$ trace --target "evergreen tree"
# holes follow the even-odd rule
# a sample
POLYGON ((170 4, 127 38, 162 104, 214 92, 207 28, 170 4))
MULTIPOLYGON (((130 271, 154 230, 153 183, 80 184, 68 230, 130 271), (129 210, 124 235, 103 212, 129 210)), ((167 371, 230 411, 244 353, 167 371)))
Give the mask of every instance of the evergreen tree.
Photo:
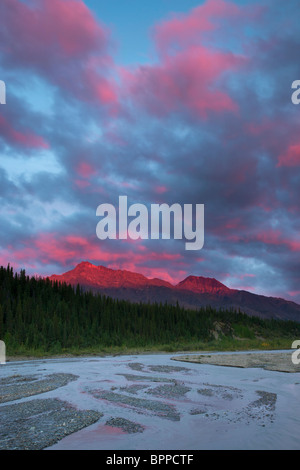
POLYGON ((257 335, 273 335, 295 338, 300 337, 300 324, 295 322, 285 322, 277 320, 266 320, 256 317, 250 317, 240 311, 228 310, 218 311, 210 307, 193 310, 184 309, 177 302, 174 306, 166 304, 135 304, 122 300, 115 300, 106 296, 83 291, 79 286, 73 287, 64 283, 52 282, 48 279, 39 279, 27 276, 24 270, 17 275, 9 265, 5 268, 0 266, 0 339, 4 339, 8 346, 23 347, 45 351, 58 352, 63 348, 99 348, 119 346, 136 347, 177 344, 185 345, 209 342, 213 338, 212 333, 216 322, 222 322, 229 338, 234 332, 247 338, 257 335))

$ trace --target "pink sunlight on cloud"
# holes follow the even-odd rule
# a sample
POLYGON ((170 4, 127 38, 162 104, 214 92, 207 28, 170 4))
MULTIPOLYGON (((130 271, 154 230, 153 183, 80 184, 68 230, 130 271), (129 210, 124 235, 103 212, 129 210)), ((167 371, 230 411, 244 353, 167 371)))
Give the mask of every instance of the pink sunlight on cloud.
POLYGON ((279 246, 284 245, 290 250, 293 252, 297 252, 300 251, 300 242, 299 240, 295 240, 291 238, 287 238, 282 234, 280 230, 268 230, 257 234, 255 238, 259 241, 263 242, 267 245, 275 245, 279 246))
POLYGON ((46 45, 52 42, 54 30, 56 36, 56 40, 64 55, 68 57, 75 57, 83 55, 91 49, 100 46, 105 46, 106 42, 105 30, 101 29, 82 0, 66 0, 62 2, 59 0, 38 0, 33 3, 35 11, 40 15, 40 17, 32 15, 29 22, 28 27, 33 28, 35 37, 39 37, 46 45))
POLYGON ((202 118, 206 118, 209 112, 221 113, 225 111, 238 112, 238 105, 230 96, 217 87, 211 86, 227 71, 232 71, 244 62, 243 59, 232 54, 209 50, 201 46, 192 46, 186 50, 178 53, 174 56, 165 57, 163 62, 157 65, 141 67, 132 73, 127 72, 123 74, 126 87, 137 102, 151 113, 161 116, 174 112, 187 110, 202 118))
POLYGON ((174 44, 184 47, 198 43, 206 32, 218 29, 218 22, 227 18, 233 19, 243 15, 243 11, 236 4, 222 0, 208 0, 200 5, 187 14, 175 15, 170 19, 163 21, 156 26, 154 30, 154 35, 158 50, 164 55, 166 51, 170 50, 174 44))
POLYGON ((134 70, 122 68, 120 72, 123 79, 123 93, 130 94, 134 102, 142 108, 155 115, 162 117, 175 112, 182 112, 187 111, 203 119, 207 118, 209 112, 217 113, 230 112, 237 113, 239 109, 238 103, 225 91, 220 82, 224 74, 230 72, 237 72, 244 66, 247 61, 246 57, 228 52, 218 50, 212 47, 205 47, 202 42, 202 36, 205 32, 217 29, 217 22, 225 19, 246 18, 246 13, 235 4, 221 0, 209 0, 202 5, 194 9, 187 15, 179 15, 158 24, 153 30, 153 34, 159 58, 158 64, 144 65, 134 70))
POLYGON ((81 190, 83 190, 91 186, 91 183, 89 181, 85 180, 75 179, 74 182, 75 186, 77 187, 81 190))
POLYGON ((81 190, 83 190, 89 187, 91 187, 91 183, 89 180, 92 176, 96 174, 97 171, 95 167, 88 163, 83 161, 82 161, 77 165, 76 170, 76 172, 79 177, 74 179, 74 185, 80 189, 81 190))
POLYGON ((45 141, 43 137, 34 134, 28 131, 24 131, 22 132, 13 128, 12 126, 4 117, 0 115, 0 136, 9 142, 9 143, 28 148, 34 148, 49 149, 49 144, 45 141))
POLYGON ((265 230, 255 234, 251 235, 234 234, 230 234, 226 235, 226 239, 232 242, 238 243, 242 241, 245 243, 249 244, 255 241, 263 243, 268 249, 272 250, 271 246, 280 247, 286 247, 289 252, 296 252, 300 251, 300 241, 295 238, 296 237, 290 236, 288 237, 279 230, 275 230, 269 229, 270 230, 265 230))
POLYGON ((6 82, 7 104, 0 107, 0 186, 1 208, 0 254, 3 263, 51 274, 67 271, 83 260, 99 265, 130 270, 176 283, 189 275, 228 279, 237 288, 252 284, 252 288, 272 295, 294 293, 293 299, 299 302, 299 198, 300 176, 299 109, 291 101, 291 81, 298 78, 299 66, 300 31, 298 21, 299 0, 289 0, 287 8, 278 0, 199 0, 108 2, 93 0, 0 0, 0 80, 6 82), (100 240, 96 238, 97 208, 101 203, 113 204, 118 211, 118 197, 127 196, 129 204, 142 203, 148 208, 153 204, 205 204, 204 247, 195 253, 188 252, 180 240, 100 240))
POLYGON ((91 49, 100 48, 100 50, 106 47, 106 33, 102 27, 97 23, 89 10, 81 0, 34 0, 28 4, 15 0, 2 0, 7 20, 10 25, 10 34, 20 39, 10 44, 11 52, 21 61, 29 61, 38 65, 38 61, 45 61, 46 59, 44 52, 47 46, 55 47, 64 58, 74 58, 83 57, 90 52, 91 49), (26 47, 26 55, 22 57, 22 53, 26 47), (22 18, 22 22, 17 21, 22 18))
MULTIPOLYGON (((185 265, 182 255, 178 253, 171 253, 152 251, 145 247, 141 250, 136 250, 136 246, 131 245, 130 249, 124 252, 114 252, 113 247, 109 249, 101 248, 98 242, 84 237, 72 235, 66 236, 53 233, 44 233, 33 239, 29 239, 23 242, 22 247, 15 249, 12 256, 2 254, 1 259, 1 263, 6 264, 13 261, 15 266, 21 266, 25 264, 34 267, 40 264, 45 266, 59 264, 65 267, 74 266, 82 261, 88 259, 94 263, 115 269, 122 269, 140 273, 146 276, 157 277, 173 283, 180 279, 181 273, 186 273, 186 270, 177 268, 185 265), (167 262, 169 266, 168 273, 164 268, 147 266, 148 263, 159 263, 162 261, 167 262), (39 263, 33 263, 34 258, 39 263)), ((8 247, 8 251, 12 248, 13 247, 8 247)))
POLYGON ((71 92, 81 99, 89 101, 96 100, 104 104, 116 104, 117 98, 112 79, 108 80, 105 74, 114 64, 108 53, 109 39, 108 30, 97 22, 91 12, 82 0, 32 0, 28 4, 15 0, 2 0, 1 8, 9 28, 3 28, 0 32, 0 40, 8 54, 8 65, 15 67, 30 67, 43 74, 46 78, 66 91, 71 92))
POLYGON ((300 295, 300 291, 299 290, 297 291, 289 291, 288 294, 292 297, 296 297, 300 295))
POLYGON ((286 152, 279 156, 278 161, 277 167, 299 167, 300 165, 300 144, 296 144, 294 145, 290 145, 286 152))
POLYGON ((179 270, 175 267, 170 266, 168 272, 163 268, 157 268, 159 267, 152 268, 142 265, 137 267, 135 263, 128 262, 120 263, 110 263, 107 267, 114 269, 121 269, 141 274, 150 279, 158 278, 171 284, 172 285, 176 285, 185 278, 188 274, 186 270, 179 270))
POLYGON ((90 164, 84 161, 83 161, 79 163, 76 169, 78 175, 84 178, 89 178, 96 173, 97 170, 90 164))
POLYGON ((156 186, 155 188, 155 192, 158 194, 163 194, 167 192, 168 190, 169 189, 165 186, 164 185, 160 186, 156 186))

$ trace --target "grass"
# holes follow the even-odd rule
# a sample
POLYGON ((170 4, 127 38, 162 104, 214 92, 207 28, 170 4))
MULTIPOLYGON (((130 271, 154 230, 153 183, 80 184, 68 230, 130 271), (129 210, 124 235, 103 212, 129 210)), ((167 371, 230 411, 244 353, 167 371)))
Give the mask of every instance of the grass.
POLYGON ((66 349, 52 349, 48 350, 27 348, 21 345, 17 347, 7 347, 7 359, 16 358, 39 358, 48 357, 87 356, 124 355, 159 353, 169 353, 195 351, 240 351, 263 350, 275 350, 290 349, 292 343, 295 338, 275 338, 271 339, 257 338, 234 338, 226 336, 222 336, 218 339, 205 342, 183 342, 179 341, 168 344, 160 344, 148 345, 143 347, 137 346, 113 346, 83 347, 82 348, 74 347, 66 349))

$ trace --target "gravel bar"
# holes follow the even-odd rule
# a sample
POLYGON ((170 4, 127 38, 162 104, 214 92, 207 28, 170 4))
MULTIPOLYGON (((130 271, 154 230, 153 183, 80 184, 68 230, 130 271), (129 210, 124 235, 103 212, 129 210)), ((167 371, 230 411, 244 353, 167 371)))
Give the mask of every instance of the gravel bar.
POLYGON ((149 411, 154 414, 162 418, 165 418, 174 421, 180 421, 180 414, 176 410, 174 406, 158 401, 151 400, 124 395, 108 391, 102 390, 95 390, 89 392, 96 398, 106 400, 110 402, 119 404, 120 405, 124 405, 143 412, 149 411))
POLYGON ((66 385, 70 382, 76 380, 78 376, 71 374, 55 373, 57 374, 52 374, 40 379, 35 376, 29 376, 25 377, 21 376, 13 376, 0 380, 0 403, 4 403, 39 394, 54 390, 58 388, 66 385))
POLYGON ((119 428, 123 431, 129 434, 136 433, 141 433, 145 430, 144 426, 126 419, 119 417, 115 418, 113 418, 109 419, 106 423, 106 425, 119 428))
POLYGON ((298 365, 293 364, 292 359, 292 349, 291 352, 276 352, 272 353, 268 352, 258 353, 239 353, 232 354, 194 355, 188 355, 172 357, 171 359, 177 361, 214 365, 221 366, 247 368, 262 368, 266 370, 293 373, 300 372, 300 364, 298 365))
POLYGON ((54 444, 66 436, 92 424, 99 420, 103 415, 100 413, 92 410, 82 411, 78 410, 69 404, 58 399, 36 399, 24 402, 0 407, 1 418, 0 427, 0 450, 41 450, 54 444))

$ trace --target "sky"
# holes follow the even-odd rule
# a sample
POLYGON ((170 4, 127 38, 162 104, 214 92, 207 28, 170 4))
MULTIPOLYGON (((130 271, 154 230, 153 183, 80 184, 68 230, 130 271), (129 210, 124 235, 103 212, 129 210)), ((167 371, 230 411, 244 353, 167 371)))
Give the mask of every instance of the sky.
POLYGON ((0 0, 0 79, 6 83, 6 104, 0 104, 0 197, 1 203, 0 264, 26 269, 29 274, 49 275, 63 273, 82 261, 117 269, 125 269, 176 283, 190 275, 213 277, 230 287, 300 302, 300 219, 299 215, 300 177, 300 106, 292 104, 292 82, 300 79, 300 52, 299 0, 231 0, 153 0, 147 3, 136 0, 0 0), (109 203, 117 206, 119 196, 127 196, 130 204, 205 204, 204 247, 198 251, 186 251, 184 240, 99 240, 96 235, 98 204, 109 203))

